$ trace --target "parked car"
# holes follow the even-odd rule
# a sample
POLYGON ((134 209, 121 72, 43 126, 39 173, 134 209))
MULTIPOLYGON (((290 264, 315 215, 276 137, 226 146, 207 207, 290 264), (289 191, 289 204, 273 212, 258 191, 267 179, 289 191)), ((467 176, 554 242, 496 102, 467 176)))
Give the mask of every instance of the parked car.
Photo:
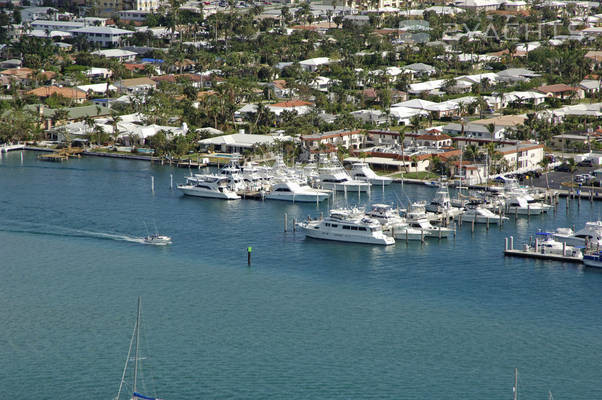
POLYGON ((566 163, 560 165, 555 167, 554 170, 560 172, 570 172, 570 166, 566 163))
POLYGON ((582 161, 577 164, 580 167, 593 167, 593 163, 592 160, 587 159, 582 161))

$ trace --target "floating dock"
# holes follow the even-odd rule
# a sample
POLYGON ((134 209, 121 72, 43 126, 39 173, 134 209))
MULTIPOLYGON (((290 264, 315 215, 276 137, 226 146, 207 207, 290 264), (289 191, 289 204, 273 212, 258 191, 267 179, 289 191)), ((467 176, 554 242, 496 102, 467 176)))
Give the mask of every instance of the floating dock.
POLYGON ((572 256, 556 254, 543 254, 534 250, 532 247, 527 250, 518 250, 513 248, 513 236, 505 239, 505 246, 504 255, 509 256, 540 259, 550 260, 563 262, 580 263, 584 262, 582 258, 572 256))

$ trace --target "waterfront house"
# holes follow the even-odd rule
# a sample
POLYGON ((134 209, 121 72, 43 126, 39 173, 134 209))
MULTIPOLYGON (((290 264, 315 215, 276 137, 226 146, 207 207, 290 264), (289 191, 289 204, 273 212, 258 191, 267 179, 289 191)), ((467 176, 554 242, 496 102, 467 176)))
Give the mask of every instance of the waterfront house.
POLYGON ((112 59, 116 59, 121 62, 130 62, 135 60, 137 53, 131 51, 119 49, 107 49, 103 50, 99 50, 91 52, 92 55, 96 55, 107 58, 112 59))
POLYGON ((443 133, 450 135, 459 135, 471 138, 475 138, 495 140, 499 140, 504 138, 506 129, 500 126, 496 126, 492 135, 489 130, 488 126, 481 124, 471 123, 465 124, 462 128, 462 124, 456 123, 451 123, 443 126, 443 133))
POLYGON ((228 153, 242 153, 247 150, 251 150, 261 145, 273 146, 279 142, 294 140, 289 136, 276 136, 238 133, 236 134, 218 136, 200 140, 199 143, 205 151, 212 149, 219 152, 228 153))
POLYGON ((360 149, 364 144, 367 138, 361 130, 338 130, 336 131, 331 131, 310 135, 301 136, 301 141, 307 149, 313 152, 317 152, 321 150, 336 150, 339 145, 347 149, 360 149))

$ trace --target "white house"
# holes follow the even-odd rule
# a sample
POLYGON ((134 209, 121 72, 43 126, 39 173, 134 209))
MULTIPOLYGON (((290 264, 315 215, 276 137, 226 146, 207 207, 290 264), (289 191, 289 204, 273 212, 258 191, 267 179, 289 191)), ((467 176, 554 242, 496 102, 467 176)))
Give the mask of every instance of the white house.
POLYGON ((134 61, 137 55, 137 53, 130 51, 118 49, 107 49, 103 50, 98 50, 90 53, 92 54, 108 58, 113 58, 117 59, 121 62, 134 61))
POLYGON ((89 42, 97 44, 104 47, 109 47, 119 45, 124 38, 132 36, 133 32, 132 31, 109 27, 88 26, 72 30, 71 32, 79 36, 84 36, 89 42))
POLYGON ((260 145, 266 145, 270 146, 283 141, 289 141, 294 140, 289 136, 280 136, 262 135, 238 133, 239 134, 223 135, 200 140, 199 144, 206 149, 213 146, 215 150, 228 153, 241 153, 245 150, 249 150, 260 145))
POLYGON ((300 66, 305 70, 307 71, 314 72, 321 66, 330 64, 332 61, 330 58, 326 57, 319 57, 317 58, 307 59, 299 62, 300 66))

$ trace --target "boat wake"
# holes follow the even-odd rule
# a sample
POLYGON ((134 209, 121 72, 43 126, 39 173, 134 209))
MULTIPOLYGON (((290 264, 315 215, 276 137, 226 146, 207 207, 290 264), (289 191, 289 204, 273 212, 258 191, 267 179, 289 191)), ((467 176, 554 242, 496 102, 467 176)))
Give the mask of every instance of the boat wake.
POLYGON ((0 228, 0 232, 17 233, 21 233, 38 235, 64 237, 83 238, 90 238, 95 239, 121 241, 134 243, 145 244, 145 240, 144 237, 138 237, 117 233, 113 233, 99 232, 55 226, 35 223, 13 222, 11 228, 5 221, 4 227, 0 228))

